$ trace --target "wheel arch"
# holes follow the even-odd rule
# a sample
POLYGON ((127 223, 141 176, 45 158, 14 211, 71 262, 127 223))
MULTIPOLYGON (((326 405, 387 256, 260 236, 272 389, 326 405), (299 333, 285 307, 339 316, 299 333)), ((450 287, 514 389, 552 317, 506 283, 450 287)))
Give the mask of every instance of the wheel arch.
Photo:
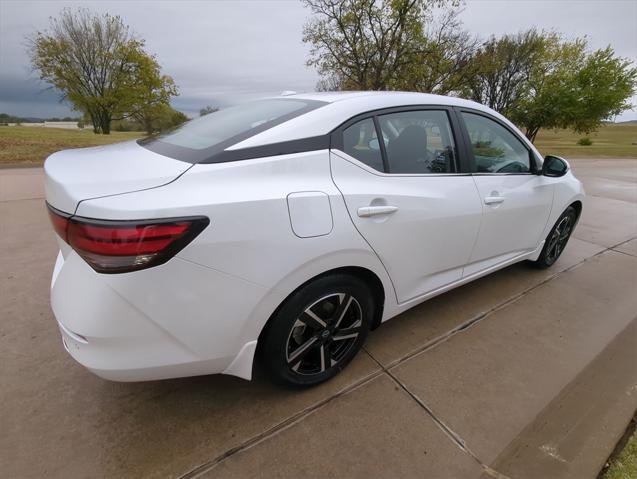
POLYGON ((376 308, 374 314, 374 318, 372 324, 372 329, 376 329, 380 325, 382 318, 385 305, 386 297, 385 289, 381 280, 376 273, 367 268, 359 266, 347 266, 332 269, 314 277, 304 284, 308 283, 322 277, 333 274, 347 274, 358 278, 365 282, 371 289, 376 308))
POLYGON ((376 306, 372 325, 372 329, 377 328, 381 322, 385 305, 386 297, 386 292, 382 282, 378 275, 370 269, 360 266, 344 266, 327 270, 307 280, 296 288, 286 296, 272 313, 262 327, 257 340, 257 358, 260 352, 260 346, 263 344, 262 339, 268 327, 280 309, 288 300, 293 295, 302 288, 315 281, 326 276, 337 274, 344 274, 352 276, 362 280, 371 288, 374 301, 376 306))

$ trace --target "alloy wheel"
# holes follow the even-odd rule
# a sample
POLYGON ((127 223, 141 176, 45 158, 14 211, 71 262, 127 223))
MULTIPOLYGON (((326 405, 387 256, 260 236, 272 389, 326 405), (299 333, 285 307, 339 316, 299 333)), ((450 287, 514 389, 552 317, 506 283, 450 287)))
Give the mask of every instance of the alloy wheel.
POLYGON ((293 325, 288 336, 286 346, 286 358, 288 366, 293 372, 303 375, 313 375, 322 373, 328 369, 337 365, 347 354, 356 342, 362 331, 363 324, 361 306, 354 296, 346 293, 334 293, 323 297, 308 306, 296 320, 293 325))
POLYGON ((560 221, 553 232, 549 241, 546 252, 546 257, 547 263, 551 264, 555 262, 562 252, 571 234, 573 223, 573 217, 570 215, 565 215, 560 221))

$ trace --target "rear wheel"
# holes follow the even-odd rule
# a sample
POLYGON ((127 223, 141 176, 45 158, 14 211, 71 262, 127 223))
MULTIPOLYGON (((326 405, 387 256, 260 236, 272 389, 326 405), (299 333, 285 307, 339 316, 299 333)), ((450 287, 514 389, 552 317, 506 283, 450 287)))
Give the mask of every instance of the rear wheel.
POLYGON ((288 298, 272 319, 263 335, 261 348, 262 360, 267 370, 276 381, 298 386, 311 386, 325 381, 339 373, 356 354, 364 342, 370 328, 375 306, 370 289, 361 279, 341 273, 320 278, 303 287, 288 298))
POLYGON ((561 255, 569 239, 575 225, 577 217, 577 211, 570 205, 559 218, 549 234, 539 257, 535 262, 536 266, 543 268, 547 268, 553 265, 561 255))

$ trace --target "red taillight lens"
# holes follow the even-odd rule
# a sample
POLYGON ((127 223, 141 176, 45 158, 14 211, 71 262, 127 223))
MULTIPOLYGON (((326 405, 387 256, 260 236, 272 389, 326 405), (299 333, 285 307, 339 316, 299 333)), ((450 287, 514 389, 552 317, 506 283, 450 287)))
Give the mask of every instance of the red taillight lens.
POLYGON ((70 215, 68 215, 47 205, 48 209, 49 217, 52 223, 55 232, 66 242, 67 236, 67 231, 70 215))
POLYGON ((66 217, 49 207, 50 214, 56 232, 96 271, 102 273, 118 273, 139 270, 165 263, 197 236, 210 222, 207 217, 195 217, 132 221, 120 221, 98 220, 79 217, 66 217))

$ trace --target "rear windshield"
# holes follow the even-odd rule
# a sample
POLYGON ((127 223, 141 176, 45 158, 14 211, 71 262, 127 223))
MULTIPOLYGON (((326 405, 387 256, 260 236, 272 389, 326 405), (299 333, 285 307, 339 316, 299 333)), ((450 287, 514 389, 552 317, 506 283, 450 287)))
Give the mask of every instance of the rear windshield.
POLYGON ((298 99, 265 99, 222 109, 186 123, 176 129, 164 134, 139 141, 139 144, 160 154, 191 163, 208 162, 218 153, 228 147, 265 130, 326 104, 324 102, 298 99))

